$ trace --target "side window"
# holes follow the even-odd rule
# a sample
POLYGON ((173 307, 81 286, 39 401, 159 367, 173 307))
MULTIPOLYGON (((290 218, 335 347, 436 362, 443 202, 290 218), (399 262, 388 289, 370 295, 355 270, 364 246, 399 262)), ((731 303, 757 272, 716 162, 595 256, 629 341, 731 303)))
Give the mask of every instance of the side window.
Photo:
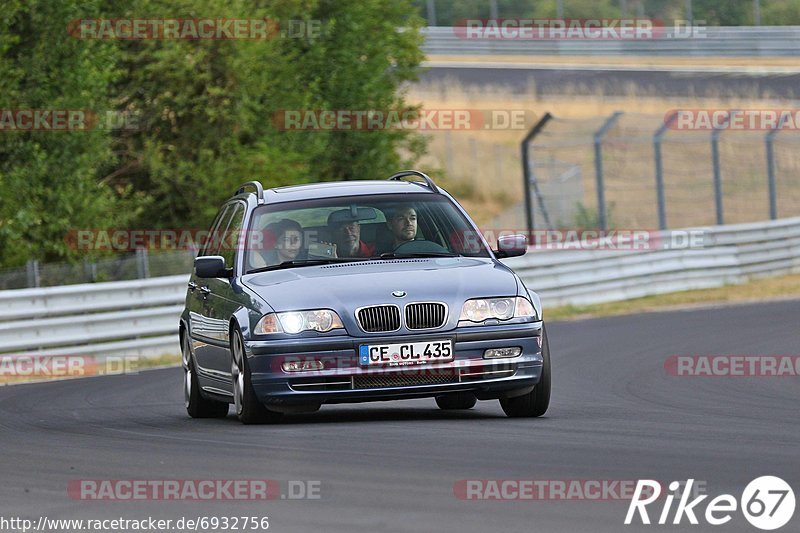
POLYGON ((222 238, 222 245, 219 253, 225 260, 225 265, 229 268, 234 265, 235 252, 237 251, 240 236, 243 224, 244 210, 244 205, 238 202, 230 207, 231 215, 230 222, 226 230, 221 232, 222 238))
POLYGON ((204 246, 199 255, 202 256, 208 256, 219 255, 219 251, 222 243, 221 237, 225 229, 228 225, 233 212, 232 206, 227 205, 222 208, 219 215, 217 217, 215 223, 209 233, 204 246))

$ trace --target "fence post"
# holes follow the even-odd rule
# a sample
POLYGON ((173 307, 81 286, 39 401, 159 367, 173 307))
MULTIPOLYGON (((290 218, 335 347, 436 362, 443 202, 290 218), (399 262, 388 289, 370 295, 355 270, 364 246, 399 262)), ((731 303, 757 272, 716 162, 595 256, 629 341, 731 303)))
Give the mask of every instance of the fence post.
POLYGON ((774 139, 780 129, 783 125, 783 117, 780 123, 773 129, 768 132, 765 136, 767 163, 768 182, 769 204, 770 219, 773 220, 777 219, 777 189, 775 172, 774 149, 774 139))
POLYGON ((427 16, 428 26, 434 27, 437 25, 437 21, 435 5, 435 0, 427 0, 426 4, 427 10, 427 16))
POLYGON ((38 260, 28 260, 26 264, 27 276, 27 283, 28 287, 33 288, 37 288, 41 286, 41 281, 40 277, 39 264, 38 260))
POLYGON ((604 180, 602 161, 602 145, 603 139, 608 130, 612 127, 623 113, 618 111, 610 116, 601 127, 594 133, 594 145, 595 167, 597 186, 598 208, 598 222, 601 230, 607 231, 608 227, 605 201, 604 180))
POLYGON ((540 132, 552 117, 548 111, 532 128, 521 142, 521 149, 523 173, 523 184, 525 203, 526 223, 529 236, 532 236, 534 228, 534 220, 533 207, 531 195, 531 186, 535 187, 538 195, 538 184, 532 180, 530 161, 530 145, 533 140, 540 132))
POLYGON ((665 230, 667 227, 666 221, 665 198, 662 159, 661 144, 663 136, 668 128, 677 117, 677 113, 672 113, 656 131, 653 136, 654 158, 657 199, 658 221, 660 230, 665 230))
POLYGON ((715 198, 716 225, 723 225, 724 223, 722 188, 719 149, 719 139, 723 126, 726 125, 730 118, 729 114, 722 123, 720 127, 714 127, 711 137, 712 159, 715 198))
POLYGON ((149 269, 148 252, 146 248, 136 248, 136 258, 138 278, 142 279, 150 277, 149 269))

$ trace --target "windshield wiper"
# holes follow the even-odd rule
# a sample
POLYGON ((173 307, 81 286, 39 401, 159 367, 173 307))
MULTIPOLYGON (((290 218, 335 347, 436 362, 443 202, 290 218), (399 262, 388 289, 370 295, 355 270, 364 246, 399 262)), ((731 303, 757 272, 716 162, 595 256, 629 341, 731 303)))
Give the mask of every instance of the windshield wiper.
POLYGON ((288 268, 319 265, 333 263, 340 263, 360 261, 365 259, 359 258, 322 258, 318 259, 309 259, 285 261, 279 264, 248 270, 247 274, 257 273, 288 268))
POLYGON ((449 252, 424 252, 402 253, 387 252, 382 254, 378 257, 381 259, 393 259, 414 258, 437 257, 459 257, 460 254, 449 252))

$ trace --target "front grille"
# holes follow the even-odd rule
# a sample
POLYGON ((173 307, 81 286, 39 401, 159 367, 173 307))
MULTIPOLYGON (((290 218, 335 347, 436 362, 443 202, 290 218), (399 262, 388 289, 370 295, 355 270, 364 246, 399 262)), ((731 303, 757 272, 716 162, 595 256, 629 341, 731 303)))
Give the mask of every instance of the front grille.
POLYGON ((363 375, 355 376, 353 382, 354 388, 359 389, 428 385, 444 384, 451 383, 458 381, 457 375, 451 371, 433 371, 425 372, 417 371, 406 373, 402 372, 386 373, 375 375, 363 375))
POLYGON ((394 305, 382 305, 380 306, 366 307, 358 310, 357 317, 360 326, 363 331, 372 333, 377 332, 392 332, 400 329, 400 312, 398 307, 394 305))
POLYGON ((405 313, 406 327, 410 330, 433 329, 442 327, 446 319, 446 306, 441 303, 430 302, 428 303, 416 303, 408 304, 405 309, 405 313))

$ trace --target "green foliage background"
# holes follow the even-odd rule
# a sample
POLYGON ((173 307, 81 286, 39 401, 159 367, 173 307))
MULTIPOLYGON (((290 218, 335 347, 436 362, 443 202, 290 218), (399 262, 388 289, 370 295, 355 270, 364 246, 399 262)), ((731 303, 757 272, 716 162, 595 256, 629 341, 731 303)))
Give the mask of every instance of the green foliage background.
POLYGON ((407 0, 283 0, 278 2, 234 0, 134 0, 125 3, 99 0, 7 0, 0 14, 0 109, 90 109, 102 116, 108 110, 129 113, 137 127, 74 132, 3 132, 0 136, 0 266, 17 266, 32 258, 46 261, 82 258, 86 253, 72 249, 64 239, 71 230, 91 228, 205 228, 220 204, 242 182, 258 178, 267 186, 317 181, 382 177, 413 161, 425 150, 421 136, 402 131, 344 132, 285 132, 274 127, 273 112, 286 109, 406 109, 402 84, 415 79, 422 58, 420 28, 423 23, 407 0), (72 38, 66 28, 74 19, 115 18, 265 18, 287 20, 321 21, 320 31, 309 38, 277 38, 265 40, 96 40, 72 38))

